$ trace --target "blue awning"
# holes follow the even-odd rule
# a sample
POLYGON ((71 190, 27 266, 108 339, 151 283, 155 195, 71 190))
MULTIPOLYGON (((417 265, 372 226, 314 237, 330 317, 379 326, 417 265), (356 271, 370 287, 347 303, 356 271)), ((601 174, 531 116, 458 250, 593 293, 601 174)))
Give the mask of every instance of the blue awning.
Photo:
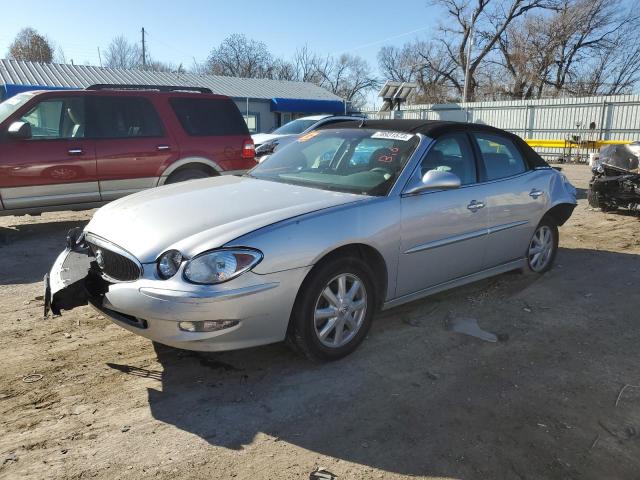
POLYGON ((344 103, 339 100, 317 100, 305 99, 283 98, 271 98, 271 111, 276 112, 316 113, 327 113, 334 114, 343 113, 345 108, 344 103))
POLYGON ((4 84, 0 84, 0 100, 4 100, 13 96, 27 91, 42 90, 64 90, 75 89, 72 87, 60 87, 54 86, 34 85, 4 84))

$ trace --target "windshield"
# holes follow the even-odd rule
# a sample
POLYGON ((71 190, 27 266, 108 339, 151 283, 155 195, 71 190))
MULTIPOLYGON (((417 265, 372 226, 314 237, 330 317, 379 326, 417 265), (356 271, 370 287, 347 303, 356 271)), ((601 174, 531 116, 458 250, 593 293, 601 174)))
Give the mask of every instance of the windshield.
POLYGON ((277 151, 265 161, 252 170, 248 175, 260 179, 337 191, 369 195, 386 195, 420 141, 416 135, 402 132, 380 131, 368 129, 330 129, 309 132, 277 151))
POLYGON ((290 122, 280 127, 272 132, 274 134, 299 134, 319 121, 320 120, 304 119, 299 119, 290 122))
POLYGON ((25 92, 14 96, 0 103, 0 123, 4 122, 11 115, 26 103, 35 95, 31 92, 25 92))

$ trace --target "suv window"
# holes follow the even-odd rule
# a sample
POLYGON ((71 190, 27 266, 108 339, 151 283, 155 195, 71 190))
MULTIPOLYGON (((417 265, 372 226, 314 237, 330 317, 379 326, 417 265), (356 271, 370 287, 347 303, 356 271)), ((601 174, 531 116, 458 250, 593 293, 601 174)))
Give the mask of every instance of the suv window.
POLYGON ((164 136, 162 124, 154 107, 148 99, 141 97, 128 97, 106 96, 102 97, 92 97, 88 98, 89 109, 89 136, 93 138, 119 138, 160 137, 164 136))
POLYGON ((234 102, 226 99, 173 98, 169 101, 184 130, 191 136, 241 135, 248 135, 247 125, 234 102))
POLYGON ((439 138, 423 160, 421 164, 421 176, 430 170, 449 171, 460 177, 462 185, 476 183, 477 176, 475 160, 471 145, 466 134, 462 133, 443 136, 439 138))
POLYGON ((85 129, 85 106, 84 99, 79 97, 73 97, 69 98, 57 98, 45 100, 40 102, 19 120, 29 123, 31 127, 33 139, 47 139, 80 138, 84 137, 85 129))
POLYGON ((509 139, 500 135, 485 133, 473 133, 478 145, 486 171, 487 180, 493 180, 508 177, 522 173, 527 170, 524 160, 520 152, 513 142, 509 139))

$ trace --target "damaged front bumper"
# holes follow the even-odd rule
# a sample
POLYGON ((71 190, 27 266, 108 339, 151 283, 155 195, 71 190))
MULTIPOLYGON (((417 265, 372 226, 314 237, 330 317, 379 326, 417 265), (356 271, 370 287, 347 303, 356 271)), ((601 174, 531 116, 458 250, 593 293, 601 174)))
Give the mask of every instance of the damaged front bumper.
POLYGON ((138 280, 126 282, 113 282, 104 278, 90 250, 70 235, 65 251, 60 254, 45 280, 45 314, 56 314, 88 304, 116 324, 132 332, 163 344, 191 350, 210 351, 230 350, 278 342, 285 338, 292 307, 299 287, 311 267, 306 267, 263 275, 249 271, 232 281, 217 285, 195 285, 184 282, 181 271, 169 280, 158 279, 154 268, 144 268, 142 276, 138 280), (184 323, 217 322, 231 327, 213 331, 185 331, 184 323))

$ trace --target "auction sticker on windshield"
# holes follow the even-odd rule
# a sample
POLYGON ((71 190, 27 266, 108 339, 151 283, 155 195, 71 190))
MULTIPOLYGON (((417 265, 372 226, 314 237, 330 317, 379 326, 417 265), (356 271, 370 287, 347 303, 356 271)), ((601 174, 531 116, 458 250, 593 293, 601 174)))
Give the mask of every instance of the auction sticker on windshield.
POLYGON ((407 141, 414 137, 414 135, 400 132, 382 131, 378 131, 371 136, 371 138, 382 139, 387 139, 396 140, 407 141))

